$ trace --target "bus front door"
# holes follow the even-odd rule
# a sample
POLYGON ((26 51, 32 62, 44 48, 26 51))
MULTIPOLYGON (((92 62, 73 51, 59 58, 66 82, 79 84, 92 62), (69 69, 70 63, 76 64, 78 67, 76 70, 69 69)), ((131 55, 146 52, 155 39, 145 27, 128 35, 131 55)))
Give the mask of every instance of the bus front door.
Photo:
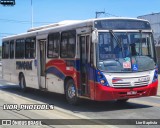
POLYGON ((89 96, 89 86, 88 77, 89 73, 88 75, 89 71, 87 70, 89 70, 88 66, 89 54, 89 35, 83 35, 85 36, 80 36, 79 40, 80 50, 80 77, 81 91, 83 96, 89 96))
POLYGON ((43 40, 39 40, 39 44, 38 42, 39 46, 38 52, 39 51, 38 53, 39 63, 38 69, 39 68, 38 70, 39 72, 39 83, 40 89, 46 89, 46 76, 45 71, 46 57, 46 40, 45 39, 43 40))

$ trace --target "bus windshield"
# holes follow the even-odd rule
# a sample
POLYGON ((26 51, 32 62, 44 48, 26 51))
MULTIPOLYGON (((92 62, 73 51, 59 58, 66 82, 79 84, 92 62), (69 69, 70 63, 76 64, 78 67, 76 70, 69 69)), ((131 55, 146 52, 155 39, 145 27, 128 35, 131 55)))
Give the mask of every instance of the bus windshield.
POLYGON ((153 40, 152 33, 134 32, 100 32, 99 35, 99 41, 97 45, 97 67, 101 70, 108 72, 134 72, 145 71, 149 70, 154 69, 156 64, 155 53, 153 45, 153 40))

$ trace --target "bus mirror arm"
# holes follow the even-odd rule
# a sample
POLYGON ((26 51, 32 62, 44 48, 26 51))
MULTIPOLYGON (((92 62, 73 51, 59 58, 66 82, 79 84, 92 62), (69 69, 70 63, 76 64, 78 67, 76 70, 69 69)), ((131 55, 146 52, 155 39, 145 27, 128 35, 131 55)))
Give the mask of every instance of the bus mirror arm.
POLYGON ((98 31, 96 30, 95 29, 92 33, 92 43, 98 43, 98 31))

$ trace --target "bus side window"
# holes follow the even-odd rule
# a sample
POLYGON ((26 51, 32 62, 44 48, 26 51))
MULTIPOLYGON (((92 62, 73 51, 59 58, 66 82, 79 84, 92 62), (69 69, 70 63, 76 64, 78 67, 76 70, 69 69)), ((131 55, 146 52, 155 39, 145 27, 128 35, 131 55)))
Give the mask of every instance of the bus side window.
POLYGON ((48 39, 48 47, 47 54, 48 58, 58 58, 59 56, 59 49, 60 35, 59 33, 55 33, 53 34, 49 34, 48 39))
POLYGON ((8 59, 9 58, 9 54, 10 46, 9 41, 5 41, 7 42, 3 42, 2 47, 2 58, 4 59, 8 59))
POLYGON ((36 54, 34 53, 36 53, 35 51, 36 47, 35 46, 36 42, 35 44, 36 41, 34 37, 30 38, 27 38, 25 42, 25 58, 35 58, 36 54))
POLYGON ((61 48, 60 46, 61 52, 61 57, 64 58, 74 58, 75 56, 75 50, 76 46, 75 48, 76 44, 76 34, 75 30, 71 31, 65 32, 62 33, 61 44, 61 48))
POLYGON ((10 58, 13 59, 14 57, 14 50, 15 52, 14 44, 14 40, 11 40, 10 43, 10 58))
POLYGON ((20 39, 16 40, 16 56, 15 54, 16 58, 24 58, 25 56, 25 40, 23 39, 20 39))

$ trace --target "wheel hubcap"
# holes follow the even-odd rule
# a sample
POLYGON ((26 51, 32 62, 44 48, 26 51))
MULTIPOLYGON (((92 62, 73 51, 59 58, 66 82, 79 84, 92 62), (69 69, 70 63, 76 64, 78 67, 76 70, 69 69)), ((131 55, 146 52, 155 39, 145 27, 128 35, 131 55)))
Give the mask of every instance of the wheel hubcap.
POLYGON ((68 90, 68 94, 69 98, 73 98, 75 95, 75 87, 73 85, 69 87, 68 90))

